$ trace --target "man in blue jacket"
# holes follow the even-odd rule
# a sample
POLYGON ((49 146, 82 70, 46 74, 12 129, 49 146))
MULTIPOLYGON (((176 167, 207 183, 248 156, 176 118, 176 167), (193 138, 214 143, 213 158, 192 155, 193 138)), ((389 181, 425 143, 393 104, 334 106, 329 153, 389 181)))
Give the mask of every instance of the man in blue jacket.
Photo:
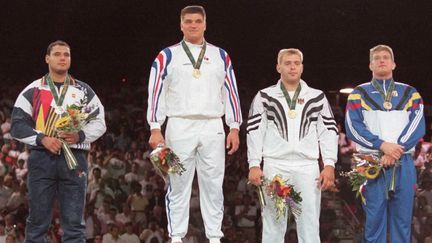
POLYGON ((416 89, 406 84, 395 82, 393 78, 393 71, 396 66, 392 49, 385 45, 377 45, 370 50, 370 69, 372 73, 372 80, 356 87, 348 98, 346 116, 346 130, 348 138, 353 140, 356 144, 359 152, 376 154, 381 157, 381 163, 384 169, 377 178, 366 182, 364 194, 366 202, 363 206, 366 216, 364 242, 386 242, 387 229, 389 230, 391 242, 411 242, 411 223, 416 181, 416 175, 412 155, 416 144, 425 132, 425 122, 423 112, 424 107, 422 98, 416 89), (394 192, 389 192, 392 177, 396 186, 394 192))

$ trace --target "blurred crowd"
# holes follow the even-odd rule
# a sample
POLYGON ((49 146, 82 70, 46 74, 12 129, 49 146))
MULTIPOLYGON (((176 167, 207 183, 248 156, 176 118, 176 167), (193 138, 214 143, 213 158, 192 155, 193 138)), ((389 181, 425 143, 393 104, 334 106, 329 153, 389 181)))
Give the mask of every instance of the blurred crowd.
MULTIPOLYGON (((86 210, 85 209, 86 236, 89 242, 168 243, 167 224, 165 205, 165 183, 154 171, 149 159, 150 149, 147 144, 149 133, 145 120, 144 86, 139 88, 126 85, 113 95, 108 88, 97 91, 105 108, 108 131, 104 136, 93 144, 88 156, 88 175, 86 210)), ((23 242, 28 211, 26 185, 27 169, 26 162, 30 152, 24 145, 12 139, 9 132, 11 125, 10 117, 14 102, 21 87, 2 87, 0 91, 0 147, 0 242, 23 242)), ((248 168, 244 133, 240 149, 234 156, 227 156, 224 185, 225 207, 223 225, 224 237, 221 242, 238 243, 259 243, 261 232, 260 207, 255 187, 249 185, 247 180, 248 168)), ((337 176, 338 189, 333 192, 323 193, 321 218, 321 238, 323 242, 360 242, 363 217, 360 202, 355 197, 346 178, 337 176)), ((420 142, 416 149, 415 160, 418 171, 418 190, 414 211, 413 226, 413 242, 432 242, 432 183, 431 154, 432 146, 426 142, 420 142)), ((195 180, 190 205, 189 230, 183 242, 188 243, 205 243, 204 226, 201 218, 198 185, 195 180)), ((339 143, 339 160, 337 164, 337 173, 350 170, 351 164, 351 156, 355 151, 355 146, 341 132, 339 143)), ((60 242, 62 233, 57 205, 56 204, 47 242, 60 242)), ((292 217, 286 236, 286 242, 293 243, 297 242, 295 226, 292 217)), ((339 131, 343 131, 342 124, 339 131)))

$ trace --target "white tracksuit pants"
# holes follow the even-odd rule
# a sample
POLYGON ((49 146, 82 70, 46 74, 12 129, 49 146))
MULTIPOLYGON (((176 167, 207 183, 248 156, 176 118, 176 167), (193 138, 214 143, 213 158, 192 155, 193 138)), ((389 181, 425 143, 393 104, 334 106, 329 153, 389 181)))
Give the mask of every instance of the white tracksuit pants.
POLYGON ((223 215, 223 192, 222 188, 225 166, 225 134, 223 124, 221 119, 194 119, 174 118, 170 117, 167 124, 166 131, 166 145, 172 149, 178 155, 186 170, 182 175, 172 174, 169 177, 170 181, 166 196, 166 206, 168 221, 168 231, 171 238, 183 238, 187 233, 189 218, 189 209, 193 179, 196 169, 198 177, 201 213, 204 221, 206 235, 208 239, 218 239, 224 236, 221 229, 223 215))
MULTIPOLYGON (((318 161, 284 161, 265 158, 264 161, 263 173, 266 178, 271 179, 277 174, 281 175, 283 179, 288 180, 288 183, 294 185, 294 190, 301 192, 302 201, 301 206, 302 211, 299 218, 296 220, 299 243, 316 243, 320 242, 319 231, 319 222, 321 195, 321 191, 317 187, 317 183, 316 179, 320 175, 318 161)), ((287 217, 282 217, 276 220, 276 212, 272 200, 266 196, 266 205, 263 210, 263 226, 262 243, 283 243, 287 227, 287 217)))

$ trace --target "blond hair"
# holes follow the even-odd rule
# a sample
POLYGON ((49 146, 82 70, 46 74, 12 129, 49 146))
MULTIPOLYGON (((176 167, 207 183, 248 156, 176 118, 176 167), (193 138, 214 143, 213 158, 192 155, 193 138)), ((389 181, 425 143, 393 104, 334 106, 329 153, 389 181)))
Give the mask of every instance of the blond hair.
POLYGON ((278 54, 278 59, 277 57, 278 64, 280 64, 284 55, 298 55, 300 58, 302 63, 303 61, 303 54, 299 49, 293 48, 290 48, 286 49, 281 49, 278 54))
POLYGON ((394 56, 392 48, 386 45, 381 44, 379 45, 378 45, 370 49, 370 62, 372 62, 373 58, 373 54, 379 51, 387 51, 390 55, 393 62, 394 62, 394 56))

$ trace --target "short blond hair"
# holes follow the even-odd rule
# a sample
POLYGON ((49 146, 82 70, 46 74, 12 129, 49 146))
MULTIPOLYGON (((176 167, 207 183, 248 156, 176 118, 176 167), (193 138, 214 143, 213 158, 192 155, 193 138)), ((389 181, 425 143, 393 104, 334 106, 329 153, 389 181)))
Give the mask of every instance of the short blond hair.
POLYGON ((391 47, 387 45, 380 44, 370 49, 370 62, 372 62, 373 58, 373 54, 379 51, 387 51, 390 55, 393 62, 394 62, 394 56, 393 51, 391 47))
POLYGON ((278 59, 277 57, 278 64, 280 64, 283 56, 286 55, 298 55, 300 58, 302 63, 303 61, 303 54, 299 49, 293 48, 289 48, 287 49, 281 49, 278 54, 278 59))

